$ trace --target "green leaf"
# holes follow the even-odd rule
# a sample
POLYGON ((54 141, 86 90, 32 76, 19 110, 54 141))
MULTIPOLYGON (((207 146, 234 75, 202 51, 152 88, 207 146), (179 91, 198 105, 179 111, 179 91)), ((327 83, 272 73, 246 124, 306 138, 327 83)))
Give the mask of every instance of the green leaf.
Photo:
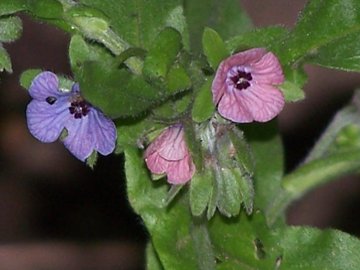
POLYGON ((185 14, 189 28, 191 48, 198 53, 201 51, 201 40, 203 31, 206 26, 212 28, 222 36, 225 40, 236 35, 238 35, 247 31, 251 28, 251 23, 249 18, 241 8, 239 0, 229 0, 225 1, 211 0, 184 0, 184 6, 185 14))
POLYGON ((16 12, 25 10, 27 7, 27 0, 4 0, 0 1, 0 16, 16 13, 16 12))
MULTIPOLYGON (((167 0, 169 1, 155 0, 150 1, 144 0, 133 1, 123 0, 113 0, 109 1, 97 0, 79 0, 81 4, 101 10, 109 19, 109 23, 111 27, 122 39, 127 41, 131 45, 145 49, 149 49, 155 37, 167 26, 172 27, 179 31, 184 38, 187 34, 187 30, 182 13, 182 2, 179 0, 167 0)), ((185 39, 184 44, 188 43, 185 39)))
POLYGON ((360 148, 360 126, 357 124, 350 124, 341 129, 338 135, 336 136, 335 143, 332 147, 334 150, 332 151, 340 151, 344 149, 348 150, 356 148, 360 148))
POLYGON ((336 230, 326 230, 322 231, 318 229, 297 227, 290 227, 283 231, 278 236, 278 240, 283 250, 281 262, 279 269, 306 269, 313 270, 322 269, 333 270, 344 269, 355 270, 359 268, 360 260, 359 252, 360 246, 360 242, 358 239, 347 234, 336 230))
POLYGON ((3 49, 1 42, 0 45, 0 72, 1 72, 5 69, 7 72, 12 73, 12 69, 11 60, 9 55, 5 49, 4 47, 3 49))
POLYGON ((93 170, 97 162, 98 158, 98 153, 97 151, 93 151, 90 156, 86 159, 86 165, 90 167, 93 170))
POLYGON ((178 193, 182 190, 183 186, 184 185, 172 185, 169 190, 165 199, 165 205, 168 206, 169 206, 170 203, 173 202, 173 201, 178 193))
POLYGON ((343 70, 348 71, 360 71, 360 26, 358 26, 359 30, 357 32, 348 35, 322 47, 316 51, 312 52, 307 61, 311 63, 317 64, 325 67, 343 70))
POLYGON ((256 29, 242 34, 238 36, 232 37, 226 43, 227 49, 232 53, 252 48, 261 47, 268 48, 271 52, 271 47, 273 43, 277 43, 285 37, 288 32, 285 28, 278 26, 271 26, 269 27, 256 29))
POLYGON ((255 162, 253 154, 250 146, 247 142, 242 131, 235 127, 231 129, 230 129, 228 133, 230 139, 235 149, 235 153, 232 153, 232 157, 235 159, 236 167, 240 168, 240 170, 243 175, 247 175, 252 176, 254 172, 255 168, 255 162))
POLYGON ((191 154, 192 159, 198 172, 202 172, 203 168, 203 154, 201 146, 201 143, 196 132, 196 125, 189 119, 185 119, 187 120, 182 122, 182 123, 184 127, 185 135, 185 140, 191 154))
POLYGON ((279 86, 280 89, 284 95, 284 97, 286 102, 294 102, 302 100, 305 98, 305 94, 303 90, 296 85, 296 84, 289 81, 285 81, 284 83, 279 86))
POLYGON ((18 17, 6 17, 8 18, 4 18, 0 19, 0 42, 11 42, 17 39, 21 36, 22 30, 22 23, 20 18, 18 17))
POLYGON ((240 192, 240 186, 237 178, 239 175, 239 173, 236 173, 236 169, 221 168, 215 173, 215 177, 217 184, 218 190, 218 194, 217 207, 222 214, 228 217, 235 216, 239 214, 242 198, 240 192))
POLYGON ((278 133, 276 123, 274 120, 265 124, 253 124, 242 128, 245 134, 246 139, 250 145, 256 162, 255 167, 254 181, 255 185, 255 207, 263 210, 267 208, 273 198, 281 188, 281 181, 283 174, 283 149, 280 137, 278 133))
POLYGON ((208 205, 213 187, 213 182, 214 177, 211 170, 206 170, 202 173, 198 173, 194 175, 190 182, 190 205, 191 211, 194 216, 201 216, 204 212, 208 205))
POLYGON ((292 64, 300 60, 305 57, 310 57, 311 63, 318 63, 327 66, 328 64, 333 67, 348 70, 359 70, 359 66, 355 62, 356 57, 358 57, 360 49, 358 38, 360 31, 360 14, 356 11, 360 10, 360 2, 357 0, 332 0, 326 1, 318 0, 314 0, 309 2, 302 14, 301 18, 294 29, 285 40, 280 42, 276 53, 281 57, 281 63, 292 64))
POLYGON ((98 44, 92 44, 86 41, 79 35, 73 35, 71 38, 69 48, 69 55, 71 67, 73 72, 77 75, 82 75, 78 73, 82 70, 80 70, 82 66, 85 62, 90 61, 100 61, 106 65, 111 66, 114 61, 114 57, 103 47, 98 44))
POLYGON ((161 119, 175 119, 184 116, 184 115, 188 109, 191 103, 191 97, 190 92, 183 92, 170 97, 167 101, 160 105, 155 108, 152 109, 152 113, 156 117, 157 117, 161 119))
POLYGON ((151 241, 149 241, 146 247, 146 270, 164 270, 163 266, 162 266, 160 261, 151 241))
POLYGON ((217 32, 212 29, 207 27, 204 31, 202 38, 202 42, 204 54, 205 54, 211 67, 215 70, 216 70, 221 61, 225 59, 225 58, 229 56, 229 53, 225 45, 225 44, 217 32))
POLYGON ((251 217, 242 212, 239 216, 230 219, 217 215, 211 220, 209 228, 210 237, 213 245, 218 263, 218 269, 274 269, 276 258, 282 254, 281 250, 278 246, 276 241, 272 238, 268 228, 260 211, 256 211, 251 217))
POLYGON ((137 149, 128 147, 125 150, 125 169, 127 181, 127 189, 130 202, 136 213, 140 214, 151 236, 153 245, 158 255, 159 260, 165 269, 172 269, 176 270, 189 269, 197 269, 197 263, 198 259, 195 252, 195 248, 190 234, 191 220, 191 214, 188 206, 185 202, 188 198, 180 198, 169 208, 164 208, 164 200, 167 194, 167 185, 162 185, 159 181, 155 182, 151 181, 148 171, 145 169, 142 155, 137 149))
POLYGON ((192 118, 195 122, 200 123, 205 121, 209 119, 213 114, 215 110, 215 106, 212 100, 212 94, 211 90, 212 78, 207 78, 205 82, 201 88, 196 92, 196 94, 192 110, 192 118))
POLYGON ((115 152, 120 154, 126 146, 130 146, 134 147, 138 146, 140 148, 144 148, 144 144, 149 140, 147 138, 149 134, 161 128, 161 125, 152 121, 148 118, 142 118, 138 119, 121 119, 117 124, 117 144, 115 152))
POLYGON ((179 32, 172 28, 165 28, 156 38, 152 44, 146 57, 144 63, 143 74, 151 79, 157 78, 164 79, 175 60, 177 55, 182 47, 181 42, 181 36, 179 32))
POLYGON ((122 69, 117 70, 104 65, 99 62, 87 62, 82 68, 82 76, 78 77, 77 80, 80 84, 82 93, 86 99, 94 105, 98 107, 106 114, 114 118, 137 115, 147 110, 152 105, 157 102, 161 96, 161 93, 143 80, 142 77, 133 74, 126 70, 122 69))
POLYGON ((167 87, 170 93, 178 93, 185 90, 190 88, 191 86, 191 81, 186 71, 183 67, 177 65, 173 65, 175 66, 172 66, 167 74, 166 81, 167 83, 167 87))
POLYGON ((20 77, 20 84, 23 88, 28 89, 29 89, 30 86, 32 81, 36 76, 42 72, 42 70, 40 69, 30 69, 23 72, 20 77))
POLYGON ((63 14, 63 7, 61 3, 59 1, 55 0, 28 0, 27 3, 27 9, 34 15, 41 18, 48 19, 53 19, 62 18, 63 14))
POLYGON ((247 214, 249 215, 252 213, 254 206, 254 194, 255 196, 253 180, 251 176, 247 174, 241 174, 239 170, 234 170, 234 173, 237 173, 236 178, 239 184, 239 188, 242 200, 243 203, 247 214))
POLYGON ((215 253, 218 263, 218 269, 314 269, 357 269, 360 259, 357 255, 360 244, 359 240, 347 234, 334 230, 328 230, 322 231, 317 229, 302 227, 290 227, 269 231, 261 212, 256 212, 252 217, 248 217, 243 214, 236 218, 226 219, 217 215, 210 224, 209 231, 215 253))

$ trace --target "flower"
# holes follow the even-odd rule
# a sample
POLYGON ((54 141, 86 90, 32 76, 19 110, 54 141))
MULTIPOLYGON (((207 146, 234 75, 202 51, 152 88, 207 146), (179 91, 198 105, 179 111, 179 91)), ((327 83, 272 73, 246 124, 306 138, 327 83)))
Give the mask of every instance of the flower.
POLYGON ((195 173, 195 166, 192 161, 191 156, 185 142, 183 129, 182 125, 173 125, 164 130, 147 148, 144 155, 147 166, 152 173, 157 174, 167 174, 167 181, 172 184, 183 184, 189 181, 195 173))
POLYGON ((81 97, 78 83, 73 84, 71 91, 63 91, 59 89, 59 81, 57 77, 54 73, 45 71, 34 78, 29 89, 29 93, 33 99, 28 105, 26 111, 28 128, 33 136, 42 142, 47 143, 56 141, 65 129, 67 135, 63 140, 65 147, 75 156, 84 162, 95 150, 105 156, 112 153, 115 147, 116 136, 116 129, 112 120, 103 115, 104 114, 81 97))
POLYGON ((281 66, 276 56, 262 48, 253 48, 233 55, 221 62, 219 66, 212 84, 213 101, 218 107, 218 111, 223 117, 238 123, 246 123, 254 121, 263 122, 269 121, 279 114, 285 103, 283 93, 273 85, 283 84, 284 78, 281 66))

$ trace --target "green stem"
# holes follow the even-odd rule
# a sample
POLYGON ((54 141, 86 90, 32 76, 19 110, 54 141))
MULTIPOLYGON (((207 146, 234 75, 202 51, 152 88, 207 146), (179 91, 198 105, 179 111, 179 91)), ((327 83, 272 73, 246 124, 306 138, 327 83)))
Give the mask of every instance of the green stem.
POLYGON ((193 217, 193 222, 191 226, 191 236, 193 240, 194 244, 195 250, 197 254, 198 270, 215 270, 215 266, 216 264, 214 252, 209 235, 207 224, 207 219, 204 217, 193 217))
POLYGON ((283 182, 283 191, 278 194, 275 199, 266 211, 266 215, 269 226, 270 225, 274 224, 291 202, 299 198, 307 192, 323 184, 331 181, 339 177, 353 173, 360 169, 360 151, 356 150, 357 151, 350 151, 334 154, 326 158, 315 160, 298 168, 298 169, 284 177, 283 182))
POLYGON ((331 123, 326 129, 321 136, 316 144, 306 158, 304 163, 308 163, 313 160, 320 158, 324 155, 334 141, 339 132, 346 126, 352 123, 359 122, 360 115, 358 109, 353 105, 349 105, 337 113, 331 123))

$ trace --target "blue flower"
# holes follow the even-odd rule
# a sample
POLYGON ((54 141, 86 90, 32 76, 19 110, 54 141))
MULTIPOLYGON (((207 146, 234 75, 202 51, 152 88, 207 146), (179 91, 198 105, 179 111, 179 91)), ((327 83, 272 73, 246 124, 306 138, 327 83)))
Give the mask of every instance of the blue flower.
POLYGON ((72 87, 71 91, 63 91, 59 89, 59 81, 57 77, 54 73, 45 71, 34 78, 29 89, 29 93, 33 99, 28 105, 26 111, 28 128, 33 136, 42 142, 47 143, 53 142, 57 140, 65 128, 67 136, 63 140, 65 147, 77 158, 84 161, 95 151, 103 155, 107 155, 113 152, 117 135, 114 123, 99 110, 83 99, 80 93, 79 85, 76 82, 72 87))

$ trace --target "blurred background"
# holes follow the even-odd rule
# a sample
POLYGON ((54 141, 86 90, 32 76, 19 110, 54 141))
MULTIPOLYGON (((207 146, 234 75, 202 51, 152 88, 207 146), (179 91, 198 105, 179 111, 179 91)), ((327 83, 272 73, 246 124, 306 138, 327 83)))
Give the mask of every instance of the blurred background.
MULTIPOLYGON (((0 123, 0 269, 130 269, 143 269, 144 261, 144 247, 147 236, 139 218, 133 214, 126 199, 125 188, 122 171, 123 161, 121 156, 101 157, 94 171, 90 170, 68 152, 61 143, 43 144, 34 139, 27 130, 25 112, 26 106, 30 99, 26 91, 19 86, 18 80, 20 73, 29 68, 38 68, 64 74, 71 75, 67 55, 69 36, 50 26, 33 21, 23 15, 23 35, 18 41, 5 45, 12 58, 14 74, 1 73, 0 88, 0 108, 2 117, 0 123)), ((293 169, 310 149, 336 111, 348 102, 354 89, 360 85, 360 74, 337 71, 311 66, 305 66, 310 79, 305 87, 306 101, 288 105, 278 118, 286 150, 286 162, 287 170, 293 169)), ((336 228, 360 236, 360 179, 356 175, 335 181, 310 193, 291 207, 288 212, 288 223, 293 224, 305 224, 322 228, 336 228)), ((307 2, 303 0, 290 1, 286 0, 264 1, 260 0, 242 0, 241 4, 247 10, 257 27, 279 24, 292 28, 299 12, 307 2)))

